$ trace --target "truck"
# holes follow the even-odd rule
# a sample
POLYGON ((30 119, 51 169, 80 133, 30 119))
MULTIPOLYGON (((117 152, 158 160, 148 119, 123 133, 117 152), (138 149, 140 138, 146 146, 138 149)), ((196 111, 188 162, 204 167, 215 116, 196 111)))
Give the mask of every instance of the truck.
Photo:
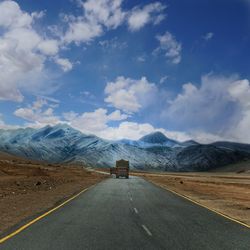
POLYGON ((110 168, 110 174, 115 174, 116 176, 116 178, 123 177, 127 178, 128 180, 129 176, 129 161, 122 159, 117 161, 116 160, 116 164, 115 168, 110 168))

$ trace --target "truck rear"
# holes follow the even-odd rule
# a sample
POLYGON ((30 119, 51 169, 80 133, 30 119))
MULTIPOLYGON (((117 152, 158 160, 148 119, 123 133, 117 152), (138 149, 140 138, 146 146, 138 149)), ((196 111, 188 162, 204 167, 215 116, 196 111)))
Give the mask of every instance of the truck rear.
POLYGON ((118 161, 116 161, 116 165, 115 170, 116 178, 122 177, 129 178, 129 161, 127 161, 122 159, 118 161))

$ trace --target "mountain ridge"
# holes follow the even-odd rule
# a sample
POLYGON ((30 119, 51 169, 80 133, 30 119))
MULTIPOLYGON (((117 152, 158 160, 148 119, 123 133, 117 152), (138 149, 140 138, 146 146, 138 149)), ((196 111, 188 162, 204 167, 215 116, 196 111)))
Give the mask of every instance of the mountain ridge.
POLYGON ((23 157, 55 163, 78 163, 89 166, 102 167, 109 167, 114 166, 116 160, 123 158, 130 161, 131 168, 142 169, 159 169, 169 171, 201 171, 206 170, 247 159, 250 159, 250 144, 243 144, 227 142, 217 142, 209 144, 200 144, 194 141, 179 142, 175 140, 168 138, 159 131, 144 136, 138 140, 130 140, 126 139, 114 141, 102 139, 94 135, 87 135, 73 128, 66 124, 59 124, 54 126, 48 126, 38 129, 29 128, 12 130, 0 130, 0 150, 4 152, 23 157))

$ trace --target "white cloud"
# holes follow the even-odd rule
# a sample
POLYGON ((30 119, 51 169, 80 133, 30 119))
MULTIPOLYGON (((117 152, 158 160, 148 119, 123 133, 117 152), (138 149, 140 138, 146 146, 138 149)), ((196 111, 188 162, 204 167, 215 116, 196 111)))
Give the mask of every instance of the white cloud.
POLYGON ((34 12, 31 13, 32 18, 40 19, 44 17, 46 13, 45 9, 44 11, 34 12))
POLYGON ((240 106, 240 118, 236 124, 228 131, 229 136, 230 136, 235 139, 238 140, 248 143, 250 142, 250 135, 249 131, 250 123, 250 84, 249 80, 245 79, 243 80, 239 80, 234 82, 229 86, 228 91, 231 96, 236 103, 240 106))
POLYGON ((142 7, 137 6, 134 8, 132 10, 128 15, 128 25, 130 30, 132 31, 136 31, 140 29, 149 23, 158 24, 166 17, 162 13, 166 6, 160 3, 161 2, 156 2, 144 6, 142 7))
POLYGON ((5 28, 16 28, 27 27, 31 25, 32 21, 33 20, 31 15, 22 11, 17 3, 13 1, 4 1, 0 3, 0 8, 1 12, 0 19, 0 26, 4 27, 5 28))
POLYGON ((123 12, 121 8, 122 0, 87 0, 87 1, 82 3, 82 4, 85 14, 86 19, 91 22, 96 22, 104 25, 108 28, 115 28, 119 26, 123 21, 125 16, 125 12, 123 12))
POLYGON ((63 18, 65 22, 69 23, 69 26, 62 40, 68 43, 74 42, 78 44, 82 42, 85 43, 91 42, 95 38, 100 36, 105 33, 106 30, 115 29, 121 25, 125 22, 127 22, 128 26, 131 31, 136 31, 140 29, 149 23, 158 24, 165 18, 163 11, 167 7, 159 2, 152 3, 144 6, 137 6, 130 10, 122 10, 122 4, 123 0, 89 0, 85 1, 78 1, 78 3, 81 7, 83 12, 80 16, 76 17, 71 15, 64 15, 63 18))
POLYGON ((61 67, 64 72, 66 72, 70 71, 73 67, 72 63, 67 59, 65 58, 57 58, 59 57, 55 58, 55 62, 61 67))
POLYGON ((213 38, 214 37, 214 33, 210 32, 206 33, 203 37, 203 39, 207 41, 213 38))
POLYGON ((64 39, 67 43, 74 42, 78 44, 81 42, 90 42, 95 38, 103 34, 105 26, 108 29, 113 29, 118 27, 123 21, 125 14, 121 9, 121 5, 122 1, 120 0, 88 0, 84 2, 79 1, 83 11, 83 16, 74 17, 66 16, 66 18, 70 20, 69 28, 66 33, 64 39))
POLYGON ((23 100, 22 90, 31 91, 45 89, 49 89, 48 85, 50 84, 50 80, 44 81, 47 76, 45 64, 48 57, 57 54, 59 50, 59 42, 53 39, 49 39, 40 35, 33 26, 35 19, 41 18, 44 14, 44 12, 37 12, 29 13, 22 11, 17 3, 9 0, 0 2, 0 26, 1 30, 0 39, 0 68, 1 72, 0 77, 0 100, 8 100, 20 102, 23 100))
MULTIPOLYGON (((245 79, 241 80, 235 75, 229 77, 221 76, 215 76, 210 74, 202 77, 200 88, 191 83, 184 84, 183 87, 182 93, 178 94, 176 98, 168 104, 168 106, 163 113, 163 117, 167 118, 174 122, 177 126, 182 128, 186 127, 190 131, 200 131, 200 137, 204 140, 206 136, 212 140, 217 137, 222 139, 239 141, 249 143, 250 139, 249 131, 250 121, 250 85, 249 80, 245 79)), ((193 132, 194 136, 198 137, 198 132, 196 134, 193 132)))
MULTIPOLYGON (((0 100, 22 101, 23 97, 20 91, 20 81, 25 79, 31 73, 37 72, 39 73, 43 70, 44 56, 35 53, 32 49, 32 42, 28 42, 25 46, 25 40, 34 39, 33 41, 36 42, 36 36, 31 32, 26 32, 21 36, 16 38, 9 36, 12 34, 6 34, 6 36, 0 38, 0 66, 1 70, 0 81, 0 100)), ((26 84, 27 86, 34 83, 28 82, 26 84)), ((17 34, 21 34, 18 31, 17 34)))
POLYGON ((55 125, 61 122, 58 116, 54 115, 53 102, 52 104, 48 102, 48 100, 42 98, 38 98, 33 104, 25 108, 18 108, 14 113, 16 116, 21 118, 27 121, 26 125, 28 126, 35 127, 42 127, 49 124, 50 125, 55 125))
POLYGON ((63 118, 67 121, 71 121, 76 119, 79 115, 79 114, 73 111, 68 111, 70 112, 64 112, 63 114, 63 118))
POLYGON ((96 37, 100 36, 103 32, 101 25, 100 25, 95 22, 91 23, 83 19, 79 18, 78 20, 69 24, 69 28, 66 33, 64 39, 67 43, 69 43, 74 42, 78 44, 81 42, 89 42, 93 40, 96 37))
POLYGON ((172 34, 167 31, 164 35, 157 35, 156 38, 159 41, 160 45, 160 46, 153 51, 153 54, 156 55, 163 51, 165 56, 168 60, 170 62, 174 64, 179 64, 181 61, 181 53, 182 47, 181 43, 177 42, 175 38, 172 34))
POLYGON ((58 41, 53 39, 48 39, 50 40, 45 40, 39 43, 38 48, 43 54, 48 55, 55 55, 57 54, 59 50, 59 46, 58 41))
POLYGON ((122 50, 128 47, 127 43, 124 40, 123 42, 119 41, 117 37, 115 37, 109 40, 105 40, 99 41, 99 43, 104 49, 108 49, 108 50, 112 49, 117 50, 122 50))
POLYGON ((113 140, 117 140, 126 138, 127 139, 137 140, 143 136, 153 132, 159 131, 163 133, 168 137, 179 141, 184 141, 190 139, 190 137, 186 134, 182 132, 170 131, 168 131, 162 128, 156 128, 151 125, 152 124, 146 123, 139 123, 135 122, 123 121, 116 127, 108 127, 104 130, 99 133, 99 136, 106 139, 113 140))
POLYGON ((118 127, 109 127, 104 131, 100 134, 101 137, 112 140, 124 139, 124 138, 128 139, 132 139, 134 140, 138 139, 143 136, 152 132, 155 130, 153 126, 147 123, 141 124, 135 123, 137 122, 133 122, 123 121, 125 122, 121 122, 118 127))
POLYGON ((166 75, 164 77, 163 75, 160 79, 159 83, 162 84, 165 82, 166 82, 166 80, 170 77, 166 75))
POLYGON ((155 84, 148 82, 145 76, 138 80, 130 79, 132 78, 127 78, 120 76, 113 82, 108 82, 105 88, 105 93, 107 96, 104 101, 119 109, 120 109, 127 113, 131 113, 138 112, 141 108, 145 108, 147 106, 151 104, 155 97, 158 90, 155 84))
POLYGON ((119 110, 117 110, 109 114, 107 110, 102 108, 98 108, 100 109, 97 109, 93 112, 86 112, 82 114, 78 114, 74 112, 72 112, 64 113, 64 117, 67 122, 72 126, 76 128, 85 133, 90 134, 100 135, 105 130, 109 127, 108 126, 107 124, 111 121, 119 121, 127 119, 128 116, 126 114, 122 114, 119 110))

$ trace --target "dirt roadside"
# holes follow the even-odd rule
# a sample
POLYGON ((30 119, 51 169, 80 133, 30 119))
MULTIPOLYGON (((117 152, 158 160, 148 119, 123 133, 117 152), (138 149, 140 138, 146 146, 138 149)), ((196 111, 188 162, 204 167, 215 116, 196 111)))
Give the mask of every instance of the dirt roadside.
POLYGON ((68 167, 56 165, 37 163, 16 158, 4 157, 0 156, 0 236, 8 229, 28 218, 39 213, 55 206, 59 203, 86 188, 101 181, 107 177, 103 174, 87 171, 81 167, 73 166, 68 167))
POLYGON ((245 223, 250 226, 250 174, 221 173, 198 173, 164 174, 134 173, 136 175, 141 176, 157 185, 160 185, 174 191, 186 196, 208 207, 245 223))

